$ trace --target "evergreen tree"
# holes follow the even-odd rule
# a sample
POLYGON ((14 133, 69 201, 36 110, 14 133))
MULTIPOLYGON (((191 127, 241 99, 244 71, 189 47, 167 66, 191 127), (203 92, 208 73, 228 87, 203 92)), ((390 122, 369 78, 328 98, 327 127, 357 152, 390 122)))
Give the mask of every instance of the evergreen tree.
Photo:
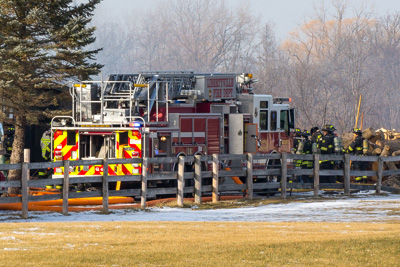
MULTIPOLYGON (((83 49, 96 40, 93 36, 95 28, 88 25, 92 19, 95 6, 102 0, 88 0, 81 4, 75 6, 72 0, 0 0, 0 91, 3 101, 3 106, 12 108, 14 116, 15 134, 10 163, 18 163, 23 161, 24 138, 26 125, 37 122, 41 117, 54 115, 46 107, 56 104, 52 91, 71 79, 87 80, 90 75, 97 74, 102 65, 94 63, 94 57, 101 49, 88 51, 83 49)), ((16 171, 10 171, 8 180, 20 180, 20 174, 16 171)), ((8 191, 13 194, 16 189, 8 191)))

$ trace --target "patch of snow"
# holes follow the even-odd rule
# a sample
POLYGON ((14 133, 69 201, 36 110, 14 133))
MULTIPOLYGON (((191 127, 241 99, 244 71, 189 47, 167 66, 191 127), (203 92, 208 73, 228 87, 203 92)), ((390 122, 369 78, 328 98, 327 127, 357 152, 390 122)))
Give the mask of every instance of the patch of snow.
MULTIPOLYGON (((298 202, 264 205, 259 205, 256 207, 245 207, 230 209, 216 209, 204 210, 198 209, 196 205, 190 208, 151 207, 144 211, 131 209, 119 210, 111 210, 111 214, 104 214, 96 211, 76 212, 70 212, 69 216, 65 216, 60 213, 48 212, 30 211, 28 219, 15 218, 21 212, 5 211, 0 211, 2 222, 85 222, 108 221, 211 221, 220 222, 227 221, 250 222, 365 222, 400 221, 400 214, 398 210, 400 206, 400 195, 391 194, 385 195, 374 195, 372 191, 365 191, 356 194, 352 194, 352 197, 341 195, 331 195, 317 199, 308 200, 304 197, 304 202, 298 202), (392 213, 393 209, 397 211, 392 213)), ((313 192, 301 193, 305 196, 313 195, 313 192)), ((93 228, 99 228, 102 226, 96 225, 92 225, 93 228)), ((33 231, 38 228, 25 229, 26 230, 33 231)), ((15 232, 15 234, 23 234, 26 232, 15 232)))

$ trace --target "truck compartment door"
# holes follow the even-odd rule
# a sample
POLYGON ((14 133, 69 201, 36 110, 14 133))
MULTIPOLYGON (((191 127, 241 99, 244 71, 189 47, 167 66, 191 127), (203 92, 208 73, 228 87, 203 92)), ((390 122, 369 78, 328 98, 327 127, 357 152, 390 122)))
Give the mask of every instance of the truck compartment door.
POLYGON ((257 153, 258 139, 257 128, 257 124, 245 124, 245 135, 246 139, 245 146, 245 152, 248 153, 257 153))
POLYGON ((229 126, 229 154, 243 154, 244 150, 244 131, 243 118, 243 114, 229 114, 229 122, 228 120, 229 126))

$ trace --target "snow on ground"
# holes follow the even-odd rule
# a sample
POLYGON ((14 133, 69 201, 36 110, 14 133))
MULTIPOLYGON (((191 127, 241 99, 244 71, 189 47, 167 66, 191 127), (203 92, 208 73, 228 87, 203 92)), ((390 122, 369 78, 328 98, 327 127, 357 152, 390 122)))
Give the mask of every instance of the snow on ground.
MULTIPOLYGON (((354 194, 350 197, 339 195, 328 195, 329 199, 325 197, 314 199, 304 198, 305 202, 296 202, 281 204, 276 204, 262 205, 255 207, 246 207, 230 209, 202 210, 196 209, 196 205, 191 208, 149 208, 145 211, 129 209, 121 210, 112 210, 111 214, 102 214, 97 211, 79 212, 72 212, 67 216, 53 212, 29 212, 29 219, 21 219, 19 215, 21 211, 0 211, 0 222, 67 222, 90 221, 227 221, 250 222, 369 222, 400 221, 400 195, 389 194, 380 196, 374 195, 372 190, 368 192, 354 194)), ((308 195, 312 195, 311 191, 308 195)))

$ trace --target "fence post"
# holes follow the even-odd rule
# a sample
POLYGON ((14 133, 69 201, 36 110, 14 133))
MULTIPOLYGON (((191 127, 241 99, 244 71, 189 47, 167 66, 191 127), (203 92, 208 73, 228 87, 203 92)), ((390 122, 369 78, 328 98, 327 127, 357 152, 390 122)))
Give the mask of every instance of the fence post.
POLYGON ((314 169, 313 173, 314 179, 314 196, 318 196, 319 190, 319 184, 320 178, 319 174, 320 166, 319 162, 320 156, 319 154, 314 154, 314 169))
POLYGON ((254 154, 251 153, 247 154, 247 182, 246 180, 247 188, 247 198, 251 200, 253 199, 253 155, 254 154))
POLYGON ((287 177, 287 156, 286 152, 282 152, 281 155, 281 162, 282 160, 281 169, 281 197, 284 199, 286 199, 286 195, 287 177))
POLYGON ((29 171, 27 162, 23 162, 22 165, 22 176, 21 185, 22 205, 22 218, 26 219, 27 217, 28 219, 28 173, 29 171))
POLYGON ((376 187, 376 194, 380 194, 381 192, 382 181, 383 175, 383 159, 384 158, 380 157, 378 159, 378 177, 376 187))
POLYGON ((21 198, 22 204, 21 202, 22 208, 21 206, 22 218, 24 218, 24 219, 28 218, 28 196, 29 191, 28 186, 29 174, 29 170, 28 165, 30 161, 30 150, 28 149, 24 149, 24 161, 22 164, 22 170, 21 191, 21 198))
POLYGON ((218 203, 219 198, 218 200, 219 182, 219 159, 218 154, 213 154, 213 171, 212 190, 212 202, 214 203, 218 203))
POLYGON ((142 174, 141 193, 141 209, 145 209, 146 207, 146 202, 147 188, 147 184, 148 166, 148 158, 143 158, 142 170, 142 174))
POLYGON ((350 195, 350 167, 351 165, 350 160, 350 156, 349 154, 345 154, 344 157, 345 161, 344 162, 344 194, 346 195, 350 195))
POLYGON ((202 204, 202 180, 201 159, 201 155, 195 155, 195 191, 194 189, 195 197, 195 203, 198 204, 202 204))
POLYGON ((184 179, 184 175, 185 157, 183 156, 179 156, 178 167, 178 177, 177 186, 178 184, 177 193, 177 205, 181 207, 183 207, 184 189, 185 180, 184 179))
POLYGON ((63 190, 63 197, 62 210, 62 214, 64 215, 68 215, 68 202, 69 176, 69 171, 70 161, 68 160, 64 160, 64 171, 63 190))
POLYGON ((103 160, 103 166, 102 193, 103 199, 102 203, 103 207, 103 212, 108 213, 109 211, 109 192, 108 173, 108 161, 105 157, 103 160))

